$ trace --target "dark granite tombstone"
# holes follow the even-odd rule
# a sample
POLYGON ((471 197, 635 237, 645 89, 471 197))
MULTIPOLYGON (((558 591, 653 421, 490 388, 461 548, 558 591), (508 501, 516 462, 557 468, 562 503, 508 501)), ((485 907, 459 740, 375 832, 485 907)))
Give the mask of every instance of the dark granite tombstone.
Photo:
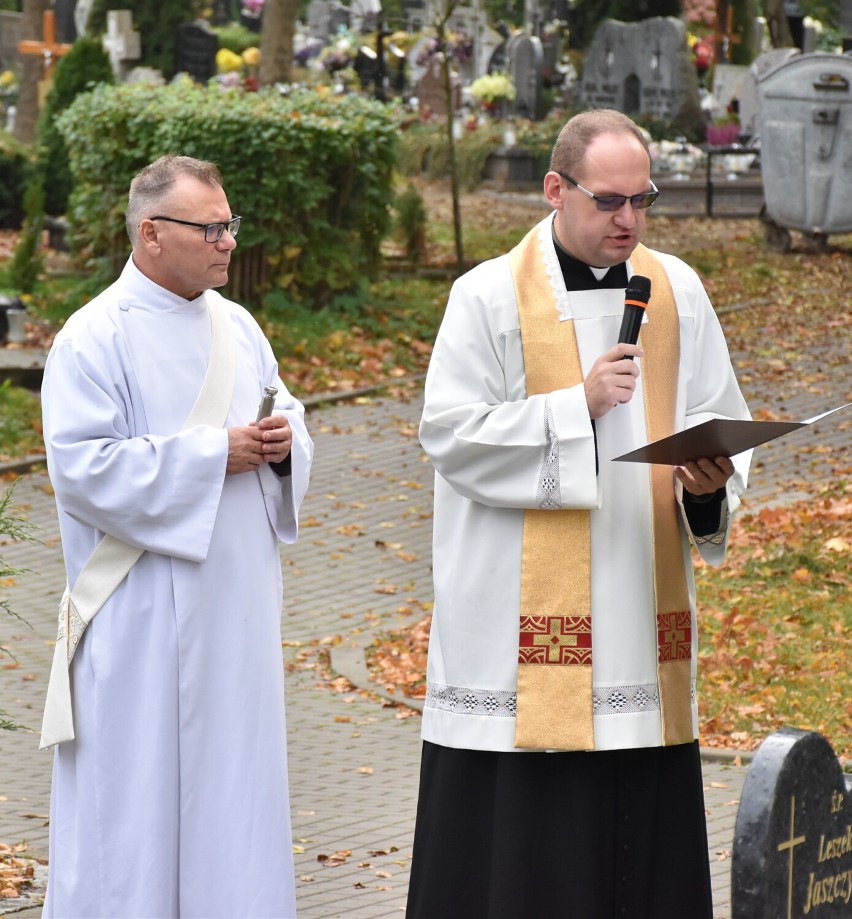
POLYGON ((224 26, 237 19, 237 13, 235 12, 233 0, 214 0, 212 7, 210 20, 212 25, 217 26, 224 26))
POLYGON ((198 20, 194 22, 181 24, 177 30, 176 57, 176 71, 186 73, 199 83, 205 83, 214 77, 217 71, 215 58, 218 50, 218 37, 205 20, 198 20))
POLYGON ((65 43, 73 43, 77 37, 77 31, 74 17, 76 0, 54 0, 53 6, 55 15, 56 31, 57 41, 65 43))
POLYGON ((852 776, 844 775, 829 742, 818 733, 785 728, 767 737, 748 771, 736 819, 731 879, 732 919, 792 919, 807 916, 829 919, 852 917, 852 776))

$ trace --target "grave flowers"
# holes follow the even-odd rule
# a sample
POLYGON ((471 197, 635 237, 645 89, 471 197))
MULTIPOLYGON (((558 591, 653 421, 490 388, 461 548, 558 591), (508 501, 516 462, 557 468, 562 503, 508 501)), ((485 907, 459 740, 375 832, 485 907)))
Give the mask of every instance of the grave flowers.
POLYGON ((250 30, 258 33, 261 29, 264 0, 242 0, 240 14, 240 20, 243 25, 250 30))
POLYGON ((216 55, 216 62, 217 72, 216 81, 222 88, 242 88, 249 91, 255 91, 259 88, 258 69, 260 62, 260 52, 258 48, 252 47, 239 54, 226 48, 221 48, 216 55))
POLYGON ((729 146, 736 143, 740 135, 741 127, 738 119, 730 117, 723 121, 719 121, 706 125, 706 139, 707 143, 713 146, 729 146))
POLYGON ((495 72, 480 76, 472 82, 469 88, 469 95, 491 114, 500 118, 505 112, 506 104, 515 98, 516 90, 513 81, 506 73, 495 72))
POLYGON ((19 87, 18 80, 14 72, 10 70, 5 70, 0 75, 0 99, 5 107, 15 104, 17 100, 19 87))
POLYGON ((354 34, 345 30, 341 30, 333 44, 324 48, 320 54, 319 59, 324 69, 332 74, 352 67, 357 53, 358 44, 354 34))
POLYGON ((653 173, 673 173, 674 178, 688 178, 695 169, 705 161, 706 154, 698 147, 687 142, 681 137, 674 140, 665 140, 653 141, 649 144, 653 173))

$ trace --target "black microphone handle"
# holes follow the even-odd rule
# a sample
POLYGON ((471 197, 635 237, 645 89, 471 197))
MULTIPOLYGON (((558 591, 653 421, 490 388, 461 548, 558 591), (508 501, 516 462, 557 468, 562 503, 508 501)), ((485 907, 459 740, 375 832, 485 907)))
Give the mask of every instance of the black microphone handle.
MULTIPOLYGON (((623 343, 636 344, 639 334, 645 311, 643 307, 638 306, 626 303, 618 339, 618 343, 623 343)), ((624 356, 628 359, 633 360, 632 356, 624 356)))

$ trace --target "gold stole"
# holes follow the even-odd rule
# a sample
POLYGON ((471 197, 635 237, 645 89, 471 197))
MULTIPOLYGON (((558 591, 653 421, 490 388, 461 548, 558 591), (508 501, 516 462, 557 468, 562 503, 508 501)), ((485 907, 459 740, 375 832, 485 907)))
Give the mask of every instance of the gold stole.
MULTIPOLYGON (((522 556, 517 709, 515 747, 589 751, 594 749, 592 670, 590 511, 577 509, 537 510, 525 511, 522 556)), ((654 575, 658 645, 658 682, 661 706, 663 744, 670 745, 693 741, 691 689, 691 618, 671 466, 649 465, 652 494, 654 575)), ((534 228, 509 255, 518 304, 528 396, 569 388, 584 381, 573 322, 560 320, 551 283, 545 270, 538 228, 534 228)), ((644 401, 649 441, 673 434, 679 358, 679 320, 670 281, 659 260, 640 244, 630 258, 635 272, 651 278, 652 294, 647 310, 649 322, 642 327, 644 401)))

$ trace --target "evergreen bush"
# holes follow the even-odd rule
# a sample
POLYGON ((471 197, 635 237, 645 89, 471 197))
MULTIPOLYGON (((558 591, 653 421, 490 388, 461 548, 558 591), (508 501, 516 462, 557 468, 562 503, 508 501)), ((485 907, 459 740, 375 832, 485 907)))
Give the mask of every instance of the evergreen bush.
POLYGON ((273 90, 252 94, 195 85, 183 79, 167 87, 102 85, 79 97, 57 121, 70 155, 74 186, 68 211, 72 248, 108 281, 115 277, 129 252, 124 220, 129 182, 142 167, 164 153, 178 153, 217 162, 232 209, 244 218, 226 293, 249 306, 259 307, 266 292, 277 289, 279 299, 320 307, 362 288, 381 268, 380 244, 389 227, 396 137, 392 117, 381 103, 355 96, 331 97, 304 90, 285 97, 273 90))
POLYGON ((426 242, 426 227, 428 216, 426 207, 422 197, 413 183, 409 182, 404 189, 397 197, 395 202, 396 220, 401 236, 406 255, 410 260, 416 263, 420 261, 425 252, 426 242))
POLYGON ((44 188, 42 175, 37 173, 30 178, 25 191, 23 199, 25 218, 22 231, 9 266, 8 273, 9 283, 17 294, 31 294, 43 268, 43 254, 39 251, 44 221, 44 188))
POLYGON ((0 130, 0 228, 20 228, 24 215, 23 199, 25 189, 34 159, 34 150, 18 142, 11 134, 0 130))
POLYGON ((57 216, 65 213, 72 184, 67 152, 64 141, 55 124, 56 117, 70 105, 79 93, 87 91, 100 83, 114 84, 114 76, 109 58, 100 41, 86 37, 76 40, 69 53, 60 59, 38 125, 38 166, 45 176, 45 213, 57 216))

